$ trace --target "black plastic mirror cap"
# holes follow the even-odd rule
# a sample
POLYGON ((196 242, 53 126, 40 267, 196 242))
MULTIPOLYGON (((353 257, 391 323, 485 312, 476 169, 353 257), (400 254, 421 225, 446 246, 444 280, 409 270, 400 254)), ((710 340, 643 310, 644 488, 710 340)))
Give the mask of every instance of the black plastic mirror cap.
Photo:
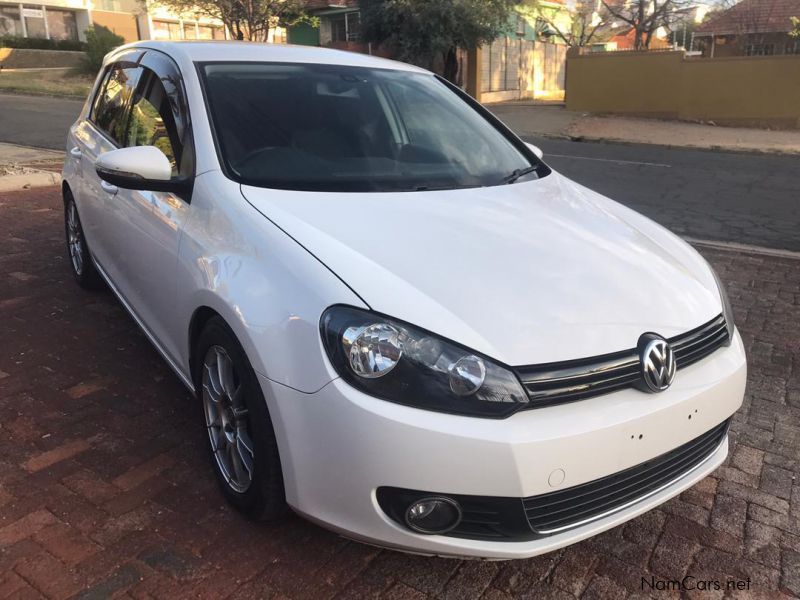
POLYGON ((133 174, 107 170, 97 167, 96 170, 97 175, 104 181, 120 188, 141 191, 150 191, 167 192, 182 195, 191 193, 192 185, 192 179, 186 177, 174 178, 167 180, 158 180, 146 179, 133 174))

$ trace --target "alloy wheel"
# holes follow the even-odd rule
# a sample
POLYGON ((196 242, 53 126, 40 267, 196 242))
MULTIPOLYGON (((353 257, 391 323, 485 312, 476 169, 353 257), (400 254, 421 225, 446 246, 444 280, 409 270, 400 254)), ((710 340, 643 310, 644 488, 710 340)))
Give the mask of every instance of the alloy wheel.
POLYGON ((213 453, 219 469, 231 489, 239 493, 245 493, 253 481, 254 459, 254 448, 248 429, 248 412, 244 399, 244 387, 237 376, 232 360, 222 346, 211 346, 205 356, 202 380, 202 393, 206 425, 213 453))
POLYGON ((82 273, 84 260, 82 234, 76 207, 74 201, 70 201, 67 208, 67 231, 69 252, 73 267, 79 277, 82 273))

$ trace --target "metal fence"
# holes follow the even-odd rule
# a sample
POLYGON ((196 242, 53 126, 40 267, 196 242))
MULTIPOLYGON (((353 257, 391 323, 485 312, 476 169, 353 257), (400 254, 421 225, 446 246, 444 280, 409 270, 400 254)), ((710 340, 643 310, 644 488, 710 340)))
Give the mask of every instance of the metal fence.
POLYGON ((565 86, 565 71, 567 47, 563 45, 510 38, 501 38, 482 48, 481 79, 481 90, 484 101, 548 98, 563 98, 565 86))

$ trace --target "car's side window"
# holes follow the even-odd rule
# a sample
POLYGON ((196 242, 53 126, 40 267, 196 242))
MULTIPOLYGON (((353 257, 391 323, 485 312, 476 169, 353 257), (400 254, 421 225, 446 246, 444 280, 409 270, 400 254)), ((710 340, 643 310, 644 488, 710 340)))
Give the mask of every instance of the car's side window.
POLYGON ((99 93, 90 119, 114 141, 121 146, 125 138, 125 129, 128 105, 138 82, 141 70, 138 65, 128 62, 120 62, 112 65, 99 93))
POLYGON ((90 120, 94 121, 97 113, 104 98, 104 94, 108 79, 111 72, 111 67, 107 67, 104 71, 101 81, 97 88, 95 95, 92 101, 92 106, 89 118, 90 120))
POLYGON ((144 145, 153 145, 162 150, 171 162, 173 177, 191 178, 194 173, 194 154, 190 128, 188 107, 180 69, 171 58, 161 52, 150 50, 141 59, 142 72, 133 102, 133 106, 126 132, 125 144, 129 146, 144 145))
POLYGON ((133 100, 125 138, 125 146, 132 146, 151 145, 160 149, 168 158, 172 167, 173 177, 179 174, 183 147, 167 93, 159 77, 152 70, 144 68, 141 81, 133 100))

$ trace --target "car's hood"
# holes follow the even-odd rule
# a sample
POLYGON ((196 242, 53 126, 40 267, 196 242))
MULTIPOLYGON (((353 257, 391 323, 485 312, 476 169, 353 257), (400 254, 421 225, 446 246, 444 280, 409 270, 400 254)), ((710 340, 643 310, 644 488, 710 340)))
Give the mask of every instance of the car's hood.
POLYGON ((243 195, 255 208, 300 243, 347 283, 372 309, 428 329, 511 365, 524 365, 588 357, 633 348, 642 333, 650 331, 669 337, 699 326, 722 311, 714 278, 705 262, 689 245, 648 219, 555 173, 540 180, 498 187, 429 192, 361 194, 295 192, 242 186, 243 195))

